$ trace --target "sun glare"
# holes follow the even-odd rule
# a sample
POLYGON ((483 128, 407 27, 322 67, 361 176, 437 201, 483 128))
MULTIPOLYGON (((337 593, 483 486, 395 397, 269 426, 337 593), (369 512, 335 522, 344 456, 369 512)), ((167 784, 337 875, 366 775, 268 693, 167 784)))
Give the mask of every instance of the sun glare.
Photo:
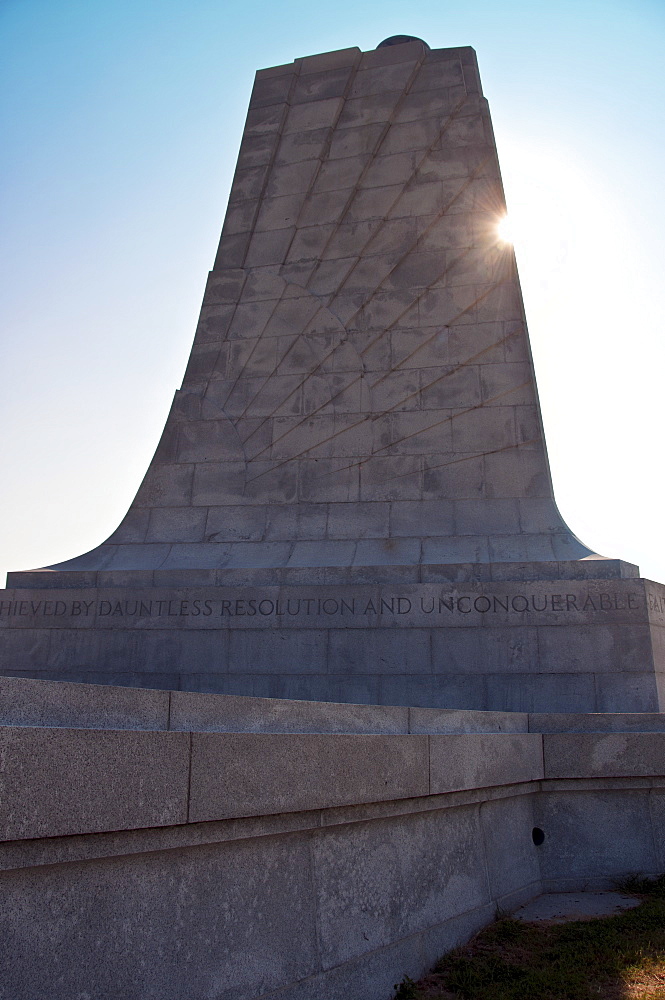
POLYGON ((500 242, 511 244, 514 242, 513 233, 510 217, 506 215, 498 222, 497 229, 498 238, 500 242))

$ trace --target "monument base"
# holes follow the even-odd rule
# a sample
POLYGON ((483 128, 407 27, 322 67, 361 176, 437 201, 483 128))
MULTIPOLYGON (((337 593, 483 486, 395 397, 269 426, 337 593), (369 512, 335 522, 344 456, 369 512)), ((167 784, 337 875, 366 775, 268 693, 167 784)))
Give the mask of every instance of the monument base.
POLYGON ((637 568, 612 559, 557 563, 383 567, 162 571, 35 572, 10 575, 11 588, 0 594, 0 650, 4 675, 308 700, 533 712, 654 712, 665 703, 665 587, 639 578, 637 568))

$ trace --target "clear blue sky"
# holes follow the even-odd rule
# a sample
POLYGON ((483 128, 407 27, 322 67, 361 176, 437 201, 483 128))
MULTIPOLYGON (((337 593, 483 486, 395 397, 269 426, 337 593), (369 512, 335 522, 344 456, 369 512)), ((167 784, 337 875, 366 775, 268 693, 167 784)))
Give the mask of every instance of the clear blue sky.
POLYGON ((0 126, 5 154, 2 165, 0 470, 0 574, 69 558, 103 541, 121 519, 144 473, 186 364, 206 276, 216 249, 254 72, 299 56, 355 45, 367 51, 395 32, 419 35, 433 47, 471 45, 476 49, 495 128, 510 207, 525 225, 516 242, 557 497, 565 518, 581 539, 604 554, 640 563, 645 575, 665 581, 665 547, 661 517, 665 340, 665 197, 665 4, 663 0, 533 3, 505 0, 407 5, 388 0, 328 5, 196 0, 4 0, 0 5, 0 126))

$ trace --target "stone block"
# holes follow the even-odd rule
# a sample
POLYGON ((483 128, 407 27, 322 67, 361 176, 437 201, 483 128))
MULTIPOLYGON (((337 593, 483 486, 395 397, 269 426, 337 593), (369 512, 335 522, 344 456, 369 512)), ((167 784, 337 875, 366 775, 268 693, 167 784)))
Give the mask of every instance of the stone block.
POLYGON ((267 513, 267 509, 263 507, 224 506, 226 507, 212 507, 207 510, 207 519, 205 525, 205 537, 207 541, 223 542, 259 540, 264 538, 267 513))
MULTIPOLYGON (((39 665, 55 671, 81 667, 92 669, 99 659, 103 648, 103 638, 97 630, 90 627, 85 628, 60 628, 52 630, 48 651, 39 665)), ((20 665, 17 661, 16 666, 20 665)))
POLYGON ((293 64, 285 73, 280 75, 262 76, 257 75, 250 100, 250 108, 267 107, 287 102, 291 90, 295 81, 293 64))
POLYGON ((194 468, 193 464, 160 464, 151 467, 139 489, 134 505, 138 507, 158 507, 187 506, 191 501, 191 493, 194 468))
POLYGON ((321 539, 325 534, 327 521, 327 510, 326 505, 312 505, 303 503, 296 505, 271 505, 266 508, 266 519, 265 538, 271 540, 321 539))
POLYGON ((665 795, 661 788, 652 788, 649 794, 649 810, 654 843, 655 862, 654 872, 662 872, 665 868, 665 795))
POLYGON ((359 499, 360 483, 360 465, 337 458, 301 462, 299 472, 299 495, 301 500, 311 503, 327 501, 351 501, 359 499))
POLYGON ((378 123, 385 124, 391 121, 396 107, 402 96, 401 91, 392 91, 346 100, 339 121, 339 127, 343 129, 353 127, 364 126, 378 123))
POLYGON ((524 362, 517 363, 493 364, 481 365, 480 374, 483 402, 484 406, 502 405, 522 405, 533 404, 535 399, 535 392, 530 372, 530 366, 524 362))
MULTIPOLYGON (((444 253, 440 251, 431 253, 408 252, 403 255, 401 260, 391 272, 389 277, 385 282, 385 287, 392 288, 425 289, 442 278, 445 272, 444 253)), ((406 216, 404 216, 404 195, 393 205, 393 214, 397 217, 390 222, 395 226, 403 225, 411 230, 414 245, 416 233, 412 231, 413 220, 408 206, 409 198, 406 199, 406 216)))
POLYGON ((192 759, 189 822, 201 822, 225 818, 304 810, 404 798, 427 794, 428 784, 427 742, 425 737, 411 736, 278 735, 195 733, 192 737, 192 759))
POLYGON ((275 157, 275 168, 278 169, 283 166, 310 160, 319 160, 322 156, 331 131, 327 127, 303 132, 295 132, 281 137, 275 157))
MULTIPOLYGON (((279 675, 285 671, 285 663, 289 673, 319 673, 325 671, 327 638, 326 632, 322 630, 308 629, 285 630, 271 629, 269 637, 264 630, 231 631, 229 654, 230 672, 251 674, 264 673, 279 675)), ((252 609, 246 602, 241 601, 243 615, 252 614, 252 609)), ((287 598, 286 604, 288 614, 289 603, 287 598)), ((292 607, 298 607, 294 601, 292 607)))
POLYGON ((436 734, 491 733, 529 732, 529 717, 526 713, 459 710, 426 708, 409 708, 409 732, 416 734, 421 733, 436 734))
POLYGON ((294 543, 288 562, 289 566, 346 566, 352 564, 355 552, 356 543, 351 540, 326 540, 322 541, 298 541, 294 543))
POLYGON ((521 533, 500 535, 490 538, 489 542, 490 560, 494 563, 517 562, 546 562, 556 560, 559 553, 554 543, 555 536, 546 533, 536 534, 521 533))
POLYGON ((213 844, 63 865, 41 866, 31 872, 3 872, 2 936, 11 951, 11 963, 0 959, 4 986, 16 1000, 34 1000, 47 995, 54 1000, 66 1000, 78 994, 93 996, 154 997, 171 1000, 223 990, 239 1000, 250 1000, 291 982, 309 978, 318 968, 314 903, 310 896, 311 865, 307 837, 298 835, 284 838, 264 837, 221 845, 213 844), (249 941, 261 941, 260 955, 249 941), (283 920, 286 906, 290 920, 283 920), (185 939, 191 946, 183 952, 185 939), (292 947, 295 934, 299 946, 292 947))
POLYGON ((532 897, 541 891, 541 881, 538 848, 533 844, 532 831, 534 826, 533 809, 533 795, 522 795, 517 797, 484 802, 480 806, 480 820, 485 851, 490 897, 498 900, 524 890, 532 897))
POLYGON ((367 69, 375 67, 386 67, 393 64, 407 62, 413 64, 414 68, 419 65, 428 52, 427 48, 421 40, 415 39, 411 42, 377 48, 368 52, 362 53, 361 64, 362 69, 367 69))
POLYGON ((451 499, 474 498, 482 495, 484 483, 483 462, 482 455, 470 453, 457 453, 449 452, 425 458, 423 478, 423 496, 427 499, 447 498, 451 499))
POLYGON ((316 192, 320 192, 345 190, 350 191, 358 184, 370 160, 369 155, 349 156, 340 160, 332 160, 322 165, 321 169, 316 179, 316 192))
POLYGON ((421 707, 436 707, 452 709, 484 709, 488 703, 486 680, 484 675, 440 673, 429 674, 380 675, 380 700, 382 704, 421 707))
POLYGON ((396 203, 401 203, 403 184, 392 184, 383 187, 361 188, 356 192, 345 215, 352 222, 358 222, 376 219, 383 220, 385 216, 392 212, 396 203))
POLYGON ((384 133, 384 127, 380 124, 364 125, 345 128, 336 128, 330 141, 329 160, 335 160, 369 154, 374 152, 384 133))
POLYGON ((411 92, 405 96, 395 116, 397 122, 421 121, 429 117, 434 117, 442 126, 442 143, 461 145, 485 141, 484 121, 478 116, 457 118, 466 101, 467 97, 464 85, 459 85, 411 92), (460 121, 473 123, 474 127, 460 128, 460 121))
POLYGON ((364 630, 350 629, 346 630, 336 629, 330 631, 328 658, 330 672, 342 674, 431 674, 430 634, 428 629, 411 630, 375 629, 364 630))
POLYGON ((380 679, 378 675, 361 675, 351 676, 347 674, 323 675, 290 674, 275 678, 274 696, 280 698, 337 703, 346 698, 352 703, 370 706, 380 704, 380 679))
POLYGON ((7 673, 9 668, 13 671, 34 668, 36 664, 44 663, 48 657, 51 637, 48 631, 41 629, 13 629, 1 627, 0 632, 0 651, 1 661, 6 669, 2 673, 7 673))
POLYGON ((271 171, 266 193, 271 198, 279 196, 291 196, 308 191, 320 166, 319 159, 309 159, 296 163, 292 163, 274 167, 271 171))
POLYGON ((357 65, 361 57, 361 53, 357 46, 337 50, 301 58, 299 62, 301 77, 313 73, 322 74, 335 71, 342 67, 349 67, 357 65))
POLYGON ((414 75, 415 63, 408 61, 359 70, 355 75, 349 95, 352 99, 393 91, 403 90, 414 75))
POLYGON ((491 705, 495 710, 526 712, 592 712, 597 710, 597 704, 594 675, 591 671, 584 673, 540 673, 535 670, 531 673, 509 674, 487 674, 486 679, 486 704, 491 705))
MULTIPOLYGON (((365 246, 370 239, 381 227, 381 221, 376 219, 359 222, 338 224, 324 251, 324 259, 334 259, 356 257, 360 256, 365 246)), ((336 314, 345 321, 361 309, 364 299, 356 294, 348 300, 341 298, 335 300, 331 307, 336 314), (346 308, 343 315, 340 311, 342 307, 346 308)))
POLYGON ((151 542, 175 541, 182 542, 191 542, 202 541, 204 537, 207 511, 203 508, 189 507, 161 507, 152 509, 146 536, 146 541, 151 542))
POLYGON ((242 233, 232 234, 226 233, 222 235, 215 260, 214 269, 220 268, 241 267, 245 262, 250 239, 250 232, 244 232, 242 233))
POLYGON ((463 452, 508 448, 516 445, 513 407, 497 406, 490 409, 478 409, 454 413, 452 422, 454 450, 463 452))
POLYGON ((589 714, 534 713, 529 716, 529 731, 542 733, 625 732, 639 733, 644 732, 665 732, 665 715, 658 713, 602 713, 589 714))
POLYGON ((319 939, 323 968, 332 968, 352 958, 433 926, 458 913, 474 909, 488 900, 487 889, 477 815, 473 809, 455 809, 400 817, 399 821, 384 820, 340 830, 328 829, 317 832, 313 841, 314 863, 319 919, 319 939))
POLYGON ((205 672, 182 674, 179 679, 179 690, 187 692, 220 695, 237 695, 267 699, 276 697, 277 678, 273 675, 249 675, 223 674, 210 672, 205 672))
POLYGON ((616 732, 612 733, 581 733, 547 734, 543 736, 545 768, 545 778, 653 776, 663 773, 663 753, 665 749, 665 733, 634 733, 616 732))
POLYGON ((332 126, 336 122, 343 104, 341 97, 333 97, 328 99, 316 100, 293 106, 288 112, 283 129, 283 134, 298 133, 332 126))
POLYGON ((478 534, 484 532, 492 535, 518 533, 520 529, 520 509, 517 501, 508 499, 502 500, 469 500, 455 502, 455 521, 457 533, 462 536, 478 534))
POLYGON ((269 230, 283 230, 295 225, 299 215, 304 199, 304 191, 279 197, 263 197, 255 228, 257 233, 269 230))
POLYGON ((425 65, 421 66, 415 80, 410 89, 415 93, 422 91, 437 90, 442 87, 457 86, 464 84, 464 75, 459 55, 452 51, 448 57, 446 52, 446 58, 434 60, 429 59, 425 65))
POLYGON ((308 196, 307 200, 298 220, 299 227, 306 227, 321 224, 340 222, 354 189, 349 187, 344 189, 316 191, 308 196))
POLYGON ((318 260, 326 246, 333 229, 332 224, 327 226, 311 226, 298 228, 289 250, 288 255, 288 261, 318 260))
POLYGON ((171 825, 186 822, 189 757, 188 738, 185 734, 158 732, 130 732, 32 727, 3 727, 0 731, 3 795, 0 811, 0 836, 3 841, 171 825))
POLYGON ((408 712, 406 708, 382 706, 293 701, 278 699, 247 698, 232 696, 204 695, 180 691, 171 693, 169 724, 170 730, 260 733, 331 733, 384 734, 389 735, 406 734, 408 730, 408 712))
POLYGON ((453 536, 425 538, 422 544, 422 563, 490 563, 490 557, 487 536, 477 536, 469 535, 464 537, 453 536))
POLYGON ((658 683, 659 675, 647 670, 642 671, 618 672, 606 674, 598 672, 596 676, 597 697, 596 710, 606 712, 628 711, 633 712, 654 712, 663 704, 659 696, 658 683))
POLYGON ((487 734, 475 734, 459 735, 430 735, 430 794, 436 794, 468 788, 487 787, 540 780, 543 776, 542 737, 538 734, 515 733, 487 734))
POLYGON ((327 528, 328 538, 386 538, 388 534, 388 519, 389 511, 385 505, 374 503, 330 504, 328 513, 327 528))
POLYGON ((345 66, 337 69, 321 72, 311 72, 299 75, 290 103, 294 105, 344 96, 351 76, 351 66, 345 66))
POLYGON ((294 229, 290 227, 281 230, 277 229, 265 232, 255 232, 251 239, 245 260, 248 266, 258 266, 272 264, 281 264, 285 261, 294 233, 294 229))
POLYGON ((609 880, 638 872, 654 872, 658 870, 652 833, 648 790, 623 790, 588 790, 581 794, 574 791, 548 792, 538 796, 534 810, 534 824, 543 830, 546 839, 539 850, 542 879, 566 879, 578 889, 599 877, 609 880))
MULTIPOLYGON (((257 214, 259 207, 259 201, 256 199, 247 201, 237 201, 233 204, 229 205, 225 219, 223 231, 224 236, 229 235, 249 233, 254 227, 257 214)), ((279 228, 277 227, 265 226, 264 228, 279 228)))
POLYGON ((549 480, 547 468, 541 450, 524 445, 511 450, 485 456, 486 496, 494 498, 519 496, 531 498, 528 502, 520 500, 520 519, 524 528, 538 526, 539 528, 545 523, 553 524, 557 511, 549 495, 549 480), (532 504, 531 499, 540 501, 538 507, 532 504))
POLYGON ((252 109, 248 113, 245 125, 244 137, 280 133, 286 116, 287 109, 284 104, 273 104, 267 107, 252 109))
MULTIPOLYGON (((493 919, 496 905, 489 903, 443 922, 431 928, 349 961, 296 984, 292 989, 293 1000, 318 1000, 323 992, 328 1000, 347 1000, 356 994, 366 1000, 380 1000, 394 990, 394 984, 406 975, 416 979, 431 969, 441 955, 466 942, 479 930, 493 919)), ((278 993, 268 995, 265 1000, 278 1000, 278 993)))
POLYGON ((433 629, 432 634, 432 660, 434 670, 449 673, 480 673, 495 674, 500 672, 515 673, 532 672, 538 660, 538 629, 533 627, 496 628, 487 625, 481 627, 454 629, 433 629))
POLYGON ((360 539, 357 544, 354 557, 354 566, 415 566, 420 562, 421 554, 421 542, 419 538, 389 538, 387 539, 360 539))
POLYGON ((390 457, 375 457, 360 467, 361 487, 361 498, 368 501, 420 499, 422 487, 421 464, 418 456, 394 456, 390 457))
POLYGON ((225 565, 230 568, 239 567, 270 567, 285 566, 290 558, 291 546, 288 542, 270 542, 263 544, 239 542, 231 545, 229 557, 225 565))
POLYGON ((417 501, 397 501, 392 503, 390 509, 390 537, 417 536, 424 531, 436 533, 438 535, 445 535, 454 533, 453 506, 449 501, 442 500, 417 501))
POLYGON ((278 135, 274 133, 267 133, 243 136, 238 159, 237 169, 249 168, 255 166, 268 164, 272 157, 275 146, 278 140, 278 135))
POLYGON ((94 729, 162 730, 167 728, 169 709, 169 695, 167 691, 139 690, 126 688, 31 679, 2 677, 0 681, 0 726, 71 727, 94 729))

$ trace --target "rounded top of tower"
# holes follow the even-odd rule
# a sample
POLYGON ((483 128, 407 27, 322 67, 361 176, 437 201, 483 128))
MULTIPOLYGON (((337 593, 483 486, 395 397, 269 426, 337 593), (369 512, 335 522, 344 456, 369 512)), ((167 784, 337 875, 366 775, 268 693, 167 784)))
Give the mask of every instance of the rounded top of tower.
POLYGON ((387 38, 380 42, 376 49, 390 46, 417 41, 424 45, 428 49, 430 48, 425 41, 415 36, 405 35, 395 35, 387 38))

